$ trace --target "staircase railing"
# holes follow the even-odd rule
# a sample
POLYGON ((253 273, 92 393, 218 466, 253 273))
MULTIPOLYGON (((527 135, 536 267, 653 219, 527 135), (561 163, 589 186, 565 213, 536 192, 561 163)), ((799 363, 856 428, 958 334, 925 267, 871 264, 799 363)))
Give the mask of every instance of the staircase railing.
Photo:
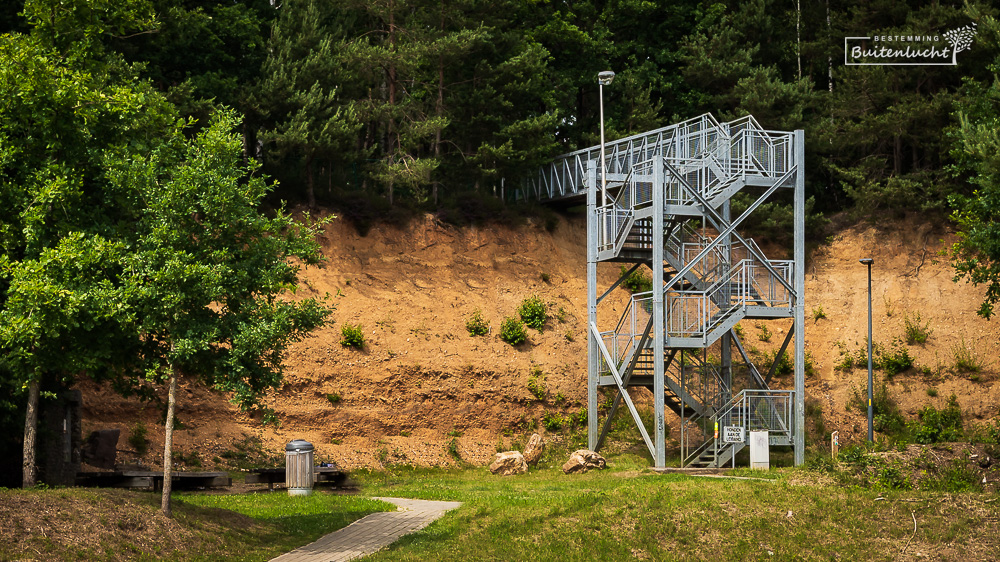
POLYGON ((687 354, 682 355, 678 354, 673 365, 664 374, 686 393, 702 406, 700 414, 709 414, 725 403, 729 396, 730 390, 723 379, 719 367, 703 361, 697 355, 687 354), (687 362, 694 358, 694 363, 687 362))
POLYGON ((664 300, 666 311, 666 332, 670 337, 703 338, 737 308, 746 303, 750 295, 750 284, 751 262, 745 260, 733 266, 730 271, 705 290, 668 290, 664 300))
MULTIPOLYGON (((658 154, 681 153, 697 147, 696 132, 705 131, 706 138, 712 134, 724 134, 722 127, 711 114, 705 114, 680 123, 610 142, 605 144, 607 174, 626 173, 638 164, 651 160, 658 154)), ((558 156, 537 170, 535 174, 523 180, 521 197, 531 197, 539 199, 552 199, 577 195, 584 192, 589 163, 600 159, 601 149, 598 145, 558 156)))
POLYGON ((598 229, 597 236, 599 252, 615 249, 619 247, 619 241, 627 236, 629 227, 632 222, 633 212, 632 208, 623 208, 613 202, 597 209, 598 217, 598 229))
POLYGON ((742 427, 745 437, 751 431, 769 431, 769 437, 777 436, 791 440, 794 433, 794 390, 759 390, 745 389, 735 396, 704 423, 705 433, 711 432, 711 437, 706 438, 702 444, 696 447, 684 449, 682 443, 682 465, 686 466, 695 461, 710 448, 714 448, 717 452, 733 445, 722 440, 726 427, 742 427), (715 435, 715 428, 719 428, 720 436, 715 435))

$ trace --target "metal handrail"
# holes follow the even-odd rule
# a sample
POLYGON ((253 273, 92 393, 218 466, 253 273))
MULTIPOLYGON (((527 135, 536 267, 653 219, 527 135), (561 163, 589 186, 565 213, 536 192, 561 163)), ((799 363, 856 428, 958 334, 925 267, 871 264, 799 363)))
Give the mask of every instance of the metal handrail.
MULTIPOLYGON (((717 410, 709 419, 713 427, 718 422, 718 427, 733 426, 743 427, 745 432, 764 430, 791 438, 794 433, 794 390, 762 390, 744 389, 725 405, 717 410)), ((713 433, 692 451, 682 445, 682 449, 686 449, 690 452, 682 452, 682 464, 686 466, 712 446, 718 446, 718 440, 713 433)), ((692 417, 688 421, 700 421, 702 417, 692 417)), ((723 449, 730 446, 734 444, 724 444, 723 449)))
MULTIPOLYGON (((717 187, 749 174, 777 177, 792 168, 792 133, 763 129, 751 115, 721 124, 710 114, 704 114, 680 123, 606 143, 604 166, 608 174, 623 174, 635 170, 647 168, 656 156, 665 158, 680 169, 692 164, 690 173, 701 177, 696 183, 706 196, 717 187)), ((535 176, 524 179, 523 191, 532 194, 539 199, 552 199, 582 194, 588 167, 592 161, 599 161, 601 152, 599 145, 560 155, 539 169, 535 176)))

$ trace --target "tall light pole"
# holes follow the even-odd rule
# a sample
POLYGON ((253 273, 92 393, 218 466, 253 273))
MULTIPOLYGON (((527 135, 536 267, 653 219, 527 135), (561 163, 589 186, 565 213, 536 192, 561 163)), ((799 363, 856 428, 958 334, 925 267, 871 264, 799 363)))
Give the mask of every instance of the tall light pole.
POLYGON ((613 71, 607 70, 599 73, 598 75, 600 106, 600 124, 601 146, 601 171, 602 207, 607 204, 606 187, 605 137, 604 126, 603 95, 603 86, 611 84, 615 76, 613 71))
POLYGON ((868 406, 867 411, 868 433, 868 441, 873 443, 873 363, 872 350, 873 346, 872 337, 872 279, 871 270, 873 262, 873 258, 865 258, 858 261, 868 267, 868 406))

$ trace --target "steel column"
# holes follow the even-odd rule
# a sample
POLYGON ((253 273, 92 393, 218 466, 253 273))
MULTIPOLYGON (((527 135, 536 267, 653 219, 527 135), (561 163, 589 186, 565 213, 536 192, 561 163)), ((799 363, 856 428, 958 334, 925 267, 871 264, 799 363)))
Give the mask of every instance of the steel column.
POLYGON ((663 167, 659 163, 663 159, 658 156, 653 159, 657 163, 653 170, 653 232, 651 265, 652 269, 653 303, 653 345, 654 365, 653 378, 655 441, 655 454, 654 463, 657 468, 665 468, 665 413, 664 330, 664 223, 663 202, 664 192, 662 188, 664 173, 663 167))
POLYGON ((805 368, 804 300, 805 226, 804 154, 804 130, 795 130, 794 135, 794 163, 796 170, 794 193, 794 269, 793 277, 795 290, 794 299, 794 322, 795 337, 794 360, 794 419, 794 461, 797 466, 803 464, 805 444, 804 435, 804 390, 805 368))
MULTIPOLYGON (((596 162, 591 160, 588 167, 587 176, 587 289, 588 315, 588 326, 597 324, 597 249, 598 240, 597 231, 597 218, 596 191, 597 185, 596 162)), ((599 371, 599 352, 595 336, 589 328, 585 331, 588 335, 588 448, 593 451, 597 445, 598 431, 598 393, 599 371)))

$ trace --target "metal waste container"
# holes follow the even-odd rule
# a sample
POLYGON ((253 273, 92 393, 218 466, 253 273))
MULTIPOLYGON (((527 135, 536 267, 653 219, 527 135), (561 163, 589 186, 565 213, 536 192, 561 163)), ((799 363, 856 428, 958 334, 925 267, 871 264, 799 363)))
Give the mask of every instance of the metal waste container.
POLYGON ((314 484, 314 472, 313 468, 314 448, 312 444, 302 439, 296 439, 286 445, 286 485, 289 495, 310 495, 314 484))

